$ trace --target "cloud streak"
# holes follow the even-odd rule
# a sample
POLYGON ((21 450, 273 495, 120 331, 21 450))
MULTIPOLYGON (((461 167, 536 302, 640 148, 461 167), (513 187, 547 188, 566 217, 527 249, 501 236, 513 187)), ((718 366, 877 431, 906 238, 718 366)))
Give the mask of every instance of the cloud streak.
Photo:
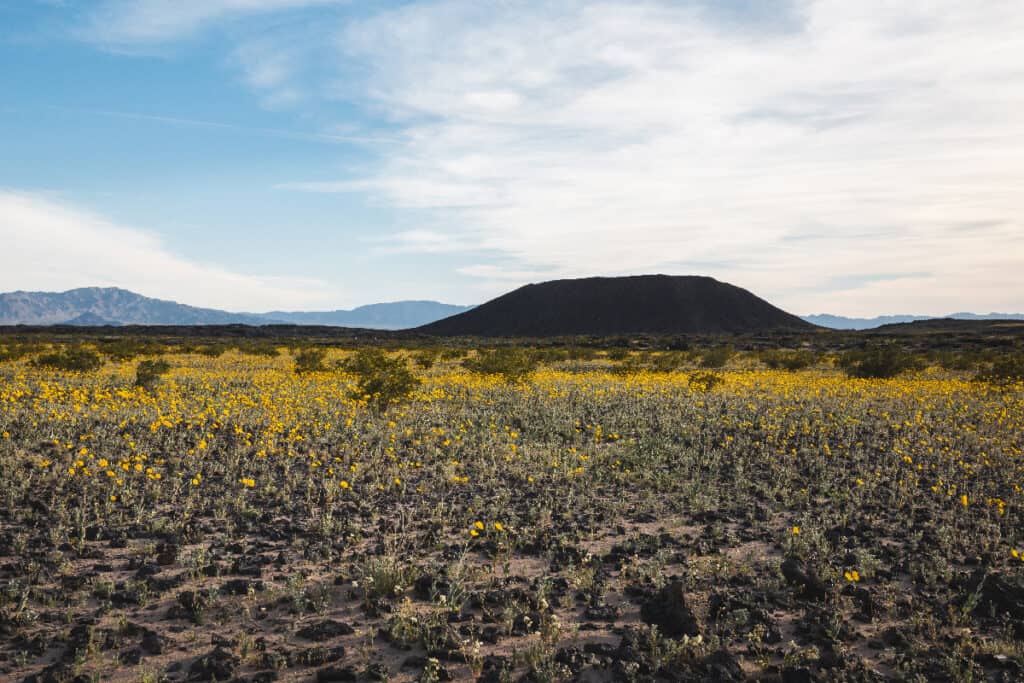
POLYGON ((93 42, 113 47, 130 48, 156 44, 165 44, 171 41, 189 37, 217 22, 257 15, 336 4, 342 0, 104 0, 89 12, 80 31, 81 36, 93 42))
POLYGON ((197 263, 172 254, 153 235, 140 230, 116 225, 90 212, 37 194, 0 189, 0 240, 5 246, 0 255, 0 292, 21 289, 30 281, 35 289, 58 291, 87 286, 118 286, 149 296, 173 300, 194 305, 236 311, 252 311, 311 308, 331 304, 330 291, 326 283, 313 279, 237 273, 212 263, 197 263))

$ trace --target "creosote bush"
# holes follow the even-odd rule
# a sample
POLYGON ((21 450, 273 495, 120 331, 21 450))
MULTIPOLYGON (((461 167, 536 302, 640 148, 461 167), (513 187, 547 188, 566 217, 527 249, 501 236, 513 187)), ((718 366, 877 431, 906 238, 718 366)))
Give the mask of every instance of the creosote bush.
POLYGON ((813 352, 806 350, 771 350, 759 353, 759 358, 765 365, 771 369, 783 369, 794 371, 808 367, 815 362, 815 356, 813 352))
POLYGON ((507 382, 512 383, 522 380, 535 370, 538 364, 537 356, 532 350, 515 347, 500 347, 492 349, 479 351, 477 356, 463 362, 463 366, 472 372, 488 375, 501 375, 507 382))
POLYGON ((68 371, 89 372, 100 368, 103 364, 101 357, 95 350, 79 346, 72 346, 38 356, 33 363, 36 367, 43 367, 68 371))
POLYGON ((240 353, 253 356, 276 357, 280 355, 280 351, 275 344, 267 342, 252 342, 254 343, 240 344, 235 347, 240 353))
POLYGON ((427 370, 434 366, 436 362, 440 359, 442 353, 440 349, 432 348, 425 348, 419 350, 412 354, 412 359, 416 366, 422 369, 427 370))
POLYGON ((139 362, 136 368, 136 375, 135 386, 144 388, 148 390, 154 387, 159 380, 161 376, 170 371, 171 366, 165 359, 157 359, 153 360, 143 360, 139 362))
POLYGON ((493 349, 481 349, 475 357, 464 360, 462 365, 469 371, 481 375, 500 375, 505 378, 505 382, 514 383, 526 378, 529 374, 537 369, 539 360, 537 355, 532 349, 528 349, 510 346, 501 346, 493 349))
POLYGON ((735 354, 733 347, 729 345, 725 345, 710 349, 704 352, 701 357, 700 366, 704 368, 715 369, 724 367, 735 354))
POLYGON ((1007 384, 1024 381, 1024 354, 1018 354, 1004 356, 993 361, 990 366, 983 369, 976 376, 976 380, 997 384, 1007 384))
POLYGON ((320 372, 328 370, 324 362, 327 354, 326 349, 316 348, 305 348, 298 351, 295 355, 295 372, 301 374, 312 372, 320 372))
POLYGON ((42 348, 39 344, 18 342, 14 342, 0 345, 0 362, 14 361, 39 352, 42 348))
POLYGON ((920 363, 916 357, 894 344, 887 344, 870 347, 862 350, 848 352, 842 356, 839 363, 845 370, 848 376, 856 378, 869 378, 886 379, 895 377, 907 371, 920 368, 920 363))
POLYGON ((166 347, 161 343, 151 340, 120 338, 102 344, 99 349, 103 354, 116 361, 122 361, 131 360, 139 356, 148 355, 156 355, 166 352, 166 347))
POLYGON ((207 345, 201 345, 195 348, 194 352, 207 357, 213 358, 217 358, 223 355, 229 348, 223 344, 209 344, 207 345))
POLYGON ((341 369, 357 376, 357 386, 352 396, 357 399, 368 399, 370 405, 380 411, 384 411, 393 403, 398 403, 407 399, 415 388, 420 384, 420 379, 413 374, 404 359, 391 357, 379 349, 367 348, 359 351, 340 365, 341 369))

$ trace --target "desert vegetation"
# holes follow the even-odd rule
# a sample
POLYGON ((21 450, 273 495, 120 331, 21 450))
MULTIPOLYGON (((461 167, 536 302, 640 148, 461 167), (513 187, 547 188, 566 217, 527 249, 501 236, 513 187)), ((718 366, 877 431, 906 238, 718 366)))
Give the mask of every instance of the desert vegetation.
POLYGON ((172 343, 0 341, 0 677, 11 680, 630 681, 677 680, 1019 680, 1024 674, 1024 360, 1017 350, 927 353, 880 343, 853 350, 746 350, 727 344, 657 349, 462 347, 380 348, 220 340, 172 343))

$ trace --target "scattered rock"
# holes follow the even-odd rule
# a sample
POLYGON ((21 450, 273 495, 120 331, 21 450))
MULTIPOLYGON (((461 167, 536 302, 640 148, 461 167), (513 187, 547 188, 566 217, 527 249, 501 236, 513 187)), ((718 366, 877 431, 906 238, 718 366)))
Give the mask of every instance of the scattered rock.
POLYGON ((791 557, 782 562, 781 569, 783 576, 789 585, 797 587, 803 597, 813 600, 823 600, 827 594, 827 586, 798 560, 791 557))
POLYGON ((240 664, 240 658, 220 646, 209 653, 195 660, 189 669, 188 677, 189 681, 201 681, 226 680, 232 677, 240 664))
POLYGON ((609 605, 599 605, 597 606, 591 606, 586 609, 584 613, 585 618, 596 621, 603 621, 610 622, 614 621, 620 617, 621 611, 618 607, 609 605))
POLYGON ((813 678, 809 669, 805 667, 791 667, 783 670, 781 674, 782 683, 813 683, 813 678))
POLYGON ((666 586, 641 607, 641 617, 645 623, 657 626, 664 635, 675 638, 685 636, 695 636, 699 634, 699 626, 692 612, 688 606, 685 594, 685 588, 682 582, 676 581, 666 586))
POLYGON ((315 678, 318 683, 326 683, 349 682, 358 681, 358 675, 354 668, 350 667, 335 667, 333 666, 318 670, 315 678))
POLYGON ((315 642, 322 642, 340 636, 354 633, 354 629, 349 625, 343 622, 328 619, 308 626, 299 630, 296 634, 298 637, 315 642))
POLYGON ((744 673, 736 657, 724 649, 720 649, 708 656, 704 662, 704 666, 708 676, 712 681, 733 682, 744 681, 744 673))

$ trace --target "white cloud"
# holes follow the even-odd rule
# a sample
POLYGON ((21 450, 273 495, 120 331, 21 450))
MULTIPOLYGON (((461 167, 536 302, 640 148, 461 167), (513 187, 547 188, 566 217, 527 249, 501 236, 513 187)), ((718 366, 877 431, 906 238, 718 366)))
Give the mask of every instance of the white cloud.
MULTIPOLYGON (((382 150, 383 163, 365 179, 290 185, 294 190, 370 192, 387 204, 447 219, 451 243, 502 253, 522 271, 574 275, 649 271, 704 272, 729 279, 798 312, 825 310, 853 314, 905 311, 935 313, 978 308, 1024 309, 1024 295, 1009 279, 1024 263, 1024 193, 1019 192, 1024 165, 1024 65, 1018 58, 1024 15, 1014 0, 913 2, 805 0, 777 4, 781 19, 768 25, 720 21, 705 5, 670 2, 481 3, 451 0, 413 4, 345 27, 337 41, 341 71, 362 67, 361 78, 347 78, 332 95, 360 100, 385 113, 402 128, 406 143, 382 150), (829 291, 830 281, 890 272, 931 274, 892 280, 866 279, 853 289, 829 291), (979 221, 1002 227, 966 233, 958 228, 979 221)), ((423 252, 435 250, 439 239, 422 241, 423 252)))
POLYGON ((153 236, 143 231, 116 225, 87 211, 35 194, 0 189, 0 242, 5 246, 0 253, 0 291, 30 288, 48 291, 59 291, 86 286, 118 286, 148 296, 174 300, 191 305, 237 311, 263 311, 277 309, 305 309, 329 305, 332 299, 326 284, 313 279, 253 275, 234 272, 211 263, 197 263, 172 254, 153 236))
MULTIPOLYGON (((409 212, 402 224, 425 226, 390 236, 395 249, 428 253, 471 251, 482 266, 462 269, 488 290, 541 274, 550 277, 649 272, 706 273, 734 282, 797 312, 826 311, 853 315, 895 312, 943 313, 960 309, 1024 310, 1024 291, 1011 280, 1024 264, 1024 117, 1024 65, 1019 56, 1024 17, 1017 0, 910 0, 785 0, 743 3, 747 14, 711 0, 586 0, 526 1, 427 0, 353 20, 314 15, 258 33, 234 32, 230 61, 269 106, 337 105, 345 124, 389 123, 396 131, 375 146, 380 160, 360 176, 291 179, 278 187, 297 191, 358 193, 409 212)), ((120 45, 161 44, 226 19, 324 4, 330 0, 105 1, 93 15, 95 38, 120 45)))
POLYGON ((163 43, 190 36, 214 22, 237 17, 305 8, 319 5, 336 4, 340 0, 102 0, 89 14, 82 32, 83 36, 97 43, 122 47, 132 47, 156 43, 163 43))

